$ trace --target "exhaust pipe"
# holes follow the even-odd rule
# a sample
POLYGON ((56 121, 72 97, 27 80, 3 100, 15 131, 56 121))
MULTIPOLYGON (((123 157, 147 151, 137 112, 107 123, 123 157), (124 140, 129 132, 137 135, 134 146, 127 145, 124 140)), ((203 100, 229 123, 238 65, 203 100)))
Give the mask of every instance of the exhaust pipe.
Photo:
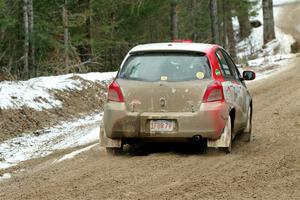
POLYGON ((197 143, 201 141, 202 140, 202 136, 198 135, 194 135, 196 136, 192 136, 194 137, 192 138, 194 142, 198 142, 197 143))

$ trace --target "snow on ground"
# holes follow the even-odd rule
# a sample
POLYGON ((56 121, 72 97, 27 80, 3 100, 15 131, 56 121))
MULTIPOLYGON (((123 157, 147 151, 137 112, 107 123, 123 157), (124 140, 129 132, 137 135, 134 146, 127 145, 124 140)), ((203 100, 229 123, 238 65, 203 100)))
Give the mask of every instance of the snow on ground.
POLYGON ((97 141, 99 137, 100 125, 100 121, 102 118, 103 113, 97 113, 92 115, 81 118, 75 121, 65 122, 58 125, 54 127, 30 134, 23 135, 23 136, 11 139, 0 143, 0 169, 5 169, 14 166, 23 161, 27 160, 46 156, 52 153, 57 150, 69 148, 87 144, 97 141))
MULTIPOLYGON (((284 33, 280 28, 276 27, 276 18, 278 21, 280 14, 281 5, 296 2, 300 2, 300 0, 273 0, 274 5, 274 9, 275 29, 276 39, 270 42, 264 46, 263 41, 263 26, 257 28, 253 28, 251 33, 249 37, 238 43, 237 47, 238 51, 237 56, 242 62, 247 61, 245 68, 239 70, 241 71, 249 69, 256 72, 256 80, 266 78, 276 73, 281 71, 285 66, 281 61, 294 57, 295 57, 295 54, 291 54, 291 46, 295 41, 293 36, 284 33), (255 59, 249 60, 249 57, 258 57, 255 59)), ((263 23, 262 3, 260 0, 257 5, 255 9, 258 13, 257 17, 252 17, 251 20, 258 20, 263 23)), ((238 26, 239 26, 237 18, 234 18, 233 21, 234 29, 238 31, 238 26)), ((299 25, 299 33, 300 31, 300 23, 299 25)), ((251 85, 251 82, 246 83, 251 85)))
POLYGON ((98 143, 91 145, 87 147, 77 150, 65 155, 59 159, 54 162, 55 163, 61 162, 67 160, 71 159, 80 154, 84 152, 88 151, 94 147, 98 145, 98 143))
MULTIPOLYGON (((263 36, 263 25, 257 28, 253 28, 251 33, 249 37, 245 39, 238 43, 237 47, 238 51, 237 56, 242 59, 250 56, 256 54, 259 58, 261 57, 278 54, 279 55, 289 54, 291 51, 291 45, 296 41, 290 34, 285 34, 282 30, 275 26, 275 31, 276 39, 268 43, 264 49, 263 36)), ((258 20, 263 23, 263 18, 262 5, 260 0, 255 9, 258 15, 256 17, 252 17, 251 20, 258 20)), ((274 5, 278 5, 286 3, 295 2, 300 1, 300 0, 274 0, 274 5)), ((274 7, 274 19, 281 13, 279 11, 280 7, 274 7)), ((234 18, 233 23, 235 31, 237 30, 239 25, 237 19, 238 18, 234 18)), ((275 24, 276 26, 276 21, 275 24)))
POLYGON ((247 86, 248 85, 258 80, 267 78, 278 73, 279 73, 283 72, 286 68, 286 60, 297 56, 292 54, 288 54, 286 55, 277 55, 264 57, 249 61, 249 66, 252 66, 250 67, 238 68, 238 69, 242 75, 244 70, 250 70, 255 72, 256 73, 256 77, 254 81, 246 81, 247 86))
POLYGON ((300 0, 273 0, 273 5, 276 6, 277 6, 289 3, 298 2, 300 1, 300 0))
POLYGON ((278 63, 279 61, 295 57, 297 55, 292 54, 288 54, 282 55, 281 53, 281 55, 265 56, 267 57, 258 58, 253 60, 249 60, 248 62, 249 66, 257 68, 266 68, 272 65, 274 65, 278 63))
POLYGON ((6 173, 2 175, 0 175, 0 181, 7 180, 5 179, 10 179, 11 178, 11 174, 10 173, 6 173))
POLYGON ((14 109, 18 109, 24 106, 38 110, 48 109, 61 106, 61 102, 55 98, 53 94, 51 94, 50 90, 82 90, 83 87, 79 80, 71 78, 75 76, 78 76, 86 80, 98 83, 112 79, 116 74, 116 72, 108 72, 106 73, 99 73, 77 74, 70 74, 58 76, 54 76, 42 77, 34 78, 27 81, 5 81, 0 83, 0 108, 3 109, 13 108, 14 109))

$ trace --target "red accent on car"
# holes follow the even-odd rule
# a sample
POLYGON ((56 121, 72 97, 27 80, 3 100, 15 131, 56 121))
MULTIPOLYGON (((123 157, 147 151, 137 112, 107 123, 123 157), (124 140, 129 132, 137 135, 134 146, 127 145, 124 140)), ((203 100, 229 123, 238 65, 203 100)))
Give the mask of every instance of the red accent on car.
POLYGON ((176 39, 171 42, 176 43, 193 43, 193 41, 191 40, 182 40, 176 39))
POLYGON ((225 100, 223 91, 223 87, 220 81, 216 81, 208 85, 208 86, 204 95, 203 100, 204 103, 211 102, 221 101, 221 102, 225 100))
POLYGON ((211 48, 207 48, 204 52, 208 58, 210 63, 212 72, 213 72, 212 74, 212 78, 217 81, 224 82, 224 76, 223 78, 222 74, 218 75, 216 75, 215 70, 218 69, 221 73, 221 69, 219 65, 218 60, 216 56, 215 51, 219 48, 221 47, 217 45, 213 45, 211 48))
POLYGON ((120 87, 116 81, 114 81, 109 85, 108 90, 108 101, 115 102, 124 102, 124 97, 123 95, 120 87))

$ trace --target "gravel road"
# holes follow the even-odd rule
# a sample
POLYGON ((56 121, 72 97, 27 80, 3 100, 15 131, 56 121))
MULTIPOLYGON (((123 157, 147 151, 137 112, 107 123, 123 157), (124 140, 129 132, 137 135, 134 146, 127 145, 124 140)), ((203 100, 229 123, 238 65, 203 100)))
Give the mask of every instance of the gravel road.
POLYGON ((56 164, 50 164, 62 154, 60 152, 42 160, 28 162, 27 171, 5 181, 0 182, 0 199, 254 199, 299 199, 300 194, 300 80, 299 57, 285 61, 288 68, 270 78, 258 81, 250 85, 250 89, 254 98, 254 109, 253 126, 254 140, 250 143, 245 143, 237 138, 234 143, 233 153, 228 155, 218 151, 210 150, 205 154, 199 154, 194 148, 182 145, 154 146, 142 146, 133 150, 129 149, 125 155, 116 157, 108 156, 99 145, 73 159, 56 164))

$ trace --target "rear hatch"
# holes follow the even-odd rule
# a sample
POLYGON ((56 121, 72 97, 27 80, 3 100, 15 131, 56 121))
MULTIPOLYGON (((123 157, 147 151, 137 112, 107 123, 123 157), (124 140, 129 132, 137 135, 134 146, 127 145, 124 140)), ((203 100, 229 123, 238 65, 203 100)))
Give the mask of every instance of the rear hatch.
POLYGON ((193 112, 199 109, 204 94, 208 84, 211 82, 211 69, 207 58, 204 53, 194 52, 140 52, 132 55, 128 58, 119 73, 116 81, 117 81, 123 93, 126 105, 130 111, 139 112, 193 112))

